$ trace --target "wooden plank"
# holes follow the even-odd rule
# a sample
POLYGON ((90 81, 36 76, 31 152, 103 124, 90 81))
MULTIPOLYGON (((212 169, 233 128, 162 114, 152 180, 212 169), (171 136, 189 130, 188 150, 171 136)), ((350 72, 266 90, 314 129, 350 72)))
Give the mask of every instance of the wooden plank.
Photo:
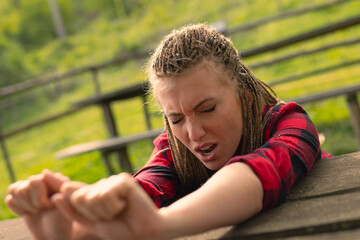
POLYGON ((295 200, 309 198, 313 198, 319 196, 328 196, 343 192, 346 192, 354 190, 360 190, 360 151, 355 153, 352 153, 325 159, 318 160, 314 165, 309 173, 300 183, 292 189, 287 199, 290 200, 295 200))
POLYGON ((98 64, 89 65, 82 67, 73 68, 65 72, 47 76, 43 76, 25 81, 20 83, 1 88, 0 89, 0 99, 21 92, 52 82, 71 77, 90 71, 94 69, 98 69, 99 70, 113 65, 118 64, 134 59, 142 59, 148 56, 150 51, 148 49, 143 51, 136 52, 130 53, 126 53, 123 55, 98 64))
POLYGON ((299 236, 292 237, 286 238, 281 238, 277 240, 352 240, 359 239, 360 233, 360 229, 356 229, 352 230, 342 231, 326 233, 319 234, 315 234, 299 236))
POLYGON ((14 218, 16 219, 12 219, 0 221, 0 239, 3 240, 28 240, 32 239, 30 232, 21 218, 14 218))
POLYGON ((294 101, 300 104, 304 104, 304 103, 317 101, 333 97, 335 97, 347 94, 354 94, 360 91, 360 84, 356 84, 358 85, 354 85, 339 89, 330 90, 328 91, 315 94, 306 96, 304 97, 294 98, 290 100, 286 100, 289 101, 294 101))
POLYGON ((269 239, 319 233, 330 232, 352 229, 360 227, 360 209, 359 205, 360 199, 360 192, 354 192, 340 195, 330 196, 304 200, 288 202, 275 209, 269 210, 254 218, 246 222, 235 227, 220 239, 269 239))
POLYGON ((345 3, 349 1, 347 0, 336 0, 334 1, 325 3, 325 4, 318 5, 305 7, 300 9, 291 10, 283 12, 277 15, 273 16, 266 17, 253 21, 237 26, 234 27, 224 31, 224 35, 225 34, 229 35, 238 33, 242 31, 250 30, 263 25, 276 21, 303 14, 308 13, 312 11, 315 11, 334 6, 335 5, 345 3))
POLYGON ((293 53, 269 60, 266 60, 261 62, 255 63, 250 65, 250 68, 255 69, 253 68, 258 68, 275 64, 280 62, 287 61, 300 56, 303 57, 307 55, 312 54, 331 49, 345 46, 352 45, 356 44, 360 42, 360 38, 355 38, 357 39, 353 39, 335 43, 332 43, 315 49, 299 51, 300 52, 293 53))
POLYGON ((205 240, 214 239, 218 239, 232 229, 232 226, 226 226, 228 227, 224 227, 212 230, 202 233, 190 236, 185 236, 174 239, 176 240, 205 240))
POLYGON ((98 96, 93 97, 74 103, 73 106, 80 106, 82 107, 94 104, 99 104, 107 102, 111 102, 117 100, 122 100, 139 96, 146 94, 149 86, 149 84, 146 80, 146 82, 142 82, 137 84, 114 91, 98 96))
POLYGON ((22 132, 47 123, 61 118, 67 116, 76 112, 80 110, 80 108, 78 107, 73 107, 69 109, 59 113, 51 115, 52 116, 45 117, 41 119, 22 126, 15 129, 13 129, 3 133, 2 136, 5 138, 15 135, 22 132))
POLYGON ((104 140, 95 141, 74 145, 67 148, 56 153, 55 157, 59 159, 80 154, 93 151, 97 151, 97 150, 105 152, 110 152, 120 148, 132 142, 138 141, 143 139, 152 138, 157 136, 164 130, 160 129, 155 129, 157 130, 152 130, 137 134, 130 135, 126 136, 112 138, 104 140))
MULTIPOLYGON (((360 228, 339 231, 335 232, 330 232, 313 234, 311 233, 304 235, 287 237, 283 237, 267 238, 266 236, 261 239, 266 240, 266 239, 289 240, 351 240, 358 239, 360 235, 360 228)), ((206 240, 213 239, 211 240, 220 239, 233 239, 240 240, 244 238, 238 238, 229 236, 225 237, 224 235, 232 229, 232 227, 223 227, 200 234, 195 235, 176 238, 175 240, 206 240)))
POLYGON ((360 23, 360 15, 332 24, 322 27, 294 36, 259 47, 248 50, 243 51, 240 53, 241 57, 248 57, 279 49, 289 45, 304 41, 333 32, 347 28, 355 25, 360 23))
POLYGON ((340 69, 345 67, 349 67, 355 65, 360 64, 360 59, 356 59, 346 62, 344 62, 330 66, 313 70, 308 72, 297 74, 292 74, 289 76, 284 77, 280 79, 273 80, 268 83, 269 86, 273 87, 277 85, 286 83, 298 80, 304 78, 313 76, 340 69))

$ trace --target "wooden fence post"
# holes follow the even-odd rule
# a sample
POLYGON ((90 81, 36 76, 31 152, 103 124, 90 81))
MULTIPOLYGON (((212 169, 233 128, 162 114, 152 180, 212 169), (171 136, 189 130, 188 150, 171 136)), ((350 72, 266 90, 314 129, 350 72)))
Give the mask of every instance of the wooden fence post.
POLYGON ((150 115, 147 102, 147 97, 146 95, 142 95, 143 105, 144 114, 145 118, 146 125, 148 130, 151 130, 152 128, 150 117, 150 115))
MULTIPOLYGON (((105 119, 106 126, 110 137, 117 137, 119 134, 116 126, 114 117, 110 107, 110 103, 102 103, 101 106, 102 107, 105 119)), ((127 150, 127 146, 119 148, 120 149, 116 151, 115 152, 117 156, 117 160, 119 164, 120 167, 127 172, 132 173, 132 167, 130 162, 129 155, 127 150)), ((109 162, 109 160, 107 160, 107 156, 103 155, 105 160, 109 162)), ((111 173, 110 170, 109 173, 111 173)))
POLYGON ((7 151, 5 141, 2 135, 1 130, 0 132, 0 142, 1 148, 3 155, 6 166, 10 180, 11 182, 15 182, 16 180, 15 176, 11 163, 9 155, 7 151))
POLYGON ((350 112, 350 116, 353 126, 356 137, 358 141, 358 148, 360 151, 360 111, 359 102, 358 104, 356 93, 352 94, 347 95, 347 100, 350 112))
POLYGON ((95 91, 95 95, 98 96, 101 94, 101 90, 100 85, 98 79, 98 70, 96 68, 92 68, 91 70, 93 83, 94 83, 95 91))

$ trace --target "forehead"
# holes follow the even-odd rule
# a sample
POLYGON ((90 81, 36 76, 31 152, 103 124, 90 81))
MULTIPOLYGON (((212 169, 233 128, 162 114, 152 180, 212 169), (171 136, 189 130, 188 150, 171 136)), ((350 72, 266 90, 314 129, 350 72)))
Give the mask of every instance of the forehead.
MULTIPOLYGON (((179 108, 190 110, 205 99, 216 99, 220 100, 227 97, 223 95, 229 95, 230 91, 236 92, 235 90, 230 82, 230 78, 216 65, 211 66, 207 65, 201 65, 179 76, 171 78, 166 78, 160 79, 161 83, 157 90, 157 97, 158 102, 165 112, 174 111, 179 111, 179 108)), ((233 96, 237 96, 237 94, 230 94, 233 96)))
POLYGON ((230 77, 223 64, 217 63, 213 61, 207 61, 205 60, 191 68, 176 76, 168 77, 163 77, 159 78, 155 77, 152 79, 153 91, 156 99, 158 99, 159 93, 163 93, 171 89, 178 87, 184 83, 186 79, 193 79, 188 85, 193 88, 201 82, 202 84, 206 83, 205 79, 209 81, 209 84, 213 84, 226 85, 235 89, 237 88, 233 81, 230 77))

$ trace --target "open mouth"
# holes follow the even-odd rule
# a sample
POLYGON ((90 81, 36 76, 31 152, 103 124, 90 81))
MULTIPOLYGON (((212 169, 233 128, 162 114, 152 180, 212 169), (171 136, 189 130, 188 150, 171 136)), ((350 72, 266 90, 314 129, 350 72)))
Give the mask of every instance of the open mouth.
POLYGON ((215 148, 216 146, 216 144, 213 144, 209 146, 208 147, 199 149, 199 150, 201 153, 202 154, 205 156, 209 156, 215 148))

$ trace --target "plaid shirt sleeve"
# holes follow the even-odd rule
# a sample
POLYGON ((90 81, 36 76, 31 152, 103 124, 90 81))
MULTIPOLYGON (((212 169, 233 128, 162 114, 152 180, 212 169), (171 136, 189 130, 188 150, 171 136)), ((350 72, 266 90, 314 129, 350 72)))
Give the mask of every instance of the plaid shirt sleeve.
POLYGON ((264 141, 263 145, 252 153, 246 155, 233 157, 227 164, 238 162, 244 162, 250 166, 261 180, 264 192, 263 205, 263 209, 269 209, 279 205, 284 201, 292 186, 307 174, 316 159, 321 159, 321 153, 317 130, 307 114, 300 105, 290 102, 284 105, 276 105, 271 110, 270 116, 263 133, 264 141))
POLYGON ((136 180, 148 194, 153 200, 157 207, 162 207, 166 206, 170 204, 179 198, 179 194, 181 191, 180 186, 180 182, 173 163, 173 159, 171 153, 166 133, 164 133, 157 137, 154 141, 155 147, 148 163, 133 176, 136 180))

